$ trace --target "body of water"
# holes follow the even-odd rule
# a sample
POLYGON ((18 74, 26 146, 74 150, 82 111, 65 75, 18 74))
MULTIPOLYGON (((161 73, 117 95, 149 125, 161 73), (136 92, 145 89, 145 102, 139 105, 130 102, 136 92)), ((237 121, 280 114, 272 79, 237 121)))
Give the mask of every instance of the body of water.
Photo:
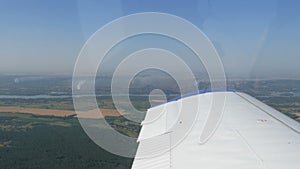
POLYGON ((35 95, 31 96, 15 95, 0 95, 0 99, 51 99, 66 98, 70 98, 73 96, 67 95, 35 95))
MULTIPOLYGON (((0 95, 0 99, 53 99, 68 98, 72 98, 73 96, 71 95, 34 95, 30 96, 22 95, 0 95)), ((95 97, 92 95, 81 95, 79 96, 74 96, 76 97, 95 97)), ((139 97, 141 96, 146 97, 149 95, 144 95, 140 94, 142 95, 131 95, 131 97, 139 97)), ((96 95, 96 97, 111 96, 111 95, 106 94, 108 95, 96 95)), ((120 96, 129 96, 124 94, 125 95, 117 95, 120 96)), ((155 96, 154 94, 153 96, 155 96)), ((160 96, 159 94, 158 96, 160 96)))

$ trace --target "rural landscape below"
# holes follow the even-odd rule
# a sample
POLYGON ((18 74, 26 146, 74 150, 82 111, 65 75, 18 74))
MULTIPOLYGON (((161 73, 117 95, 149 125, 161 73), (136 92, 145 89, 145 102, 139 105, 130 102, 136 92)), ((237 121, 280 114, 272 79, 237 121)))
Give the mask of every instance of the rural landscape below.
MULTIPOLYGON (((102 114, 98 113, 97 109, 91 110, 83 111, 81 117, 74 110, 72 95, 72 78, 67 76, 26 76, 4 75, 0 77, 0 92, 0 168, 8 168, 13 165, 17 168, 94 168, 128 169, 131 167, 133 159, 121 157, 110 153, 97 146, 85 133, 81 127, 77 117, 83 118, 91 121, 91 128, 95 128, 104 132, 107 130, 105 126, 97 122, 106 120, 115 130, 125 135, 137 138, 140 128, 140 124, 128 120, 121 115, 129 112, 121 112, 117 111, 110 95, 110 89, 109 85, 111 81, 109 77, 98 77, 96 88, 97 102, 102 114)), ((296 120, 300 121, 300 80, 228 80, 228 88, 247 93, 255 97, 296 120)), ((172 86, 172 80, 168 81, 159 81, 154 78, 163 78, 161 77, 142 76, 135 79, 136 84, 132 84, 130 100, 137 110, 146 111, 150 106, 147 96, 151 90, 158 88, 162 88, 169 99, 179 96, 177 88, 172 86), (144 85, 144 82, 155 81, 154 86, 148 85, 144 85), (164 86, 168 86, 168 90, 164 90, 164 86)), ((199 81, 199 90, 209 88, 209 83, 199 81)))

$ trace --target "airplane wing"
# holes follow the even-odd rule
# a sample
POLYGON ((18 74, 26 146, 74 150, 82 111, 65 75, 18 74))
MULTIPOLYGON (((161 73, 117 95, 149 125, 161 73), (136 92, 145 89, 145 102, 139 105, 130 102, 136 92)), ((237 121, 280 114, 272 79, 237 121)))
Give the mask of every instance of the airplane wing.
MULTIPOLYGON (((138 139, 139 145, 133 164, 132 169, 226 169, 300 169, 300 141, 300 124, 272 108, 252 97, 246 94, 237 92, 209 92, 207 93, 199 94, 170 102, 149 109, 145 119, 138 139), (178 117, 179 101, 183 103, 193 103, 196 99, 199 103, 198 116, 186 136, 177 144, 173 144, 172 125, 180 125, 178 117), (203 129, 210 110, 212 96, 216 97, 220 94, 225 94, 226 98, 224 106, 224 113, 217 128, 211 138, 206 143, 200 143, 200 136, 203 129)), ((187 113, 192 110, 188 109, 181 111, 187 113)))

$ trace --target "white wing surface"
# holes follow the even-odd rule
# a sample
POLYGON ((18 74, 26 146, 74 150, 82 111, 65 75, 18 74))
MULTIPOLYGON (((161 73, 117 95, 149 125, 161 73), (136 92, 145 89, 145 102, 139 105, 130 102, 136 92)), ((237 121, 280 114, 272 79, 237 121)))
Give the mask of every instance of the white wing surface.
MULTIPOLYGON (((138 139, 139 145, 132 169, 234 169, 300 169, 300 128, 300 124, 247 94, 235 92, 210 92, 183 98, 178 101, 174 101, 149 109, 145 119, 138 139), (199 103, 199 110, 197 118, 190 131, 182 141, 172 148, 172 125, 181 125, 175 123, 180 121, 178 113, 180 108, 179 101, 183 103, 193 103, 196 99, 199 103), (218 97, 218 94, 226 94, 226 100, 224 106, 224 113, 220 122, 213 136, 205 144, 200 144, 199 139, 209 113, 212 97, 218 97)), ((196 109, 185 107, 184 114, 196 109)))

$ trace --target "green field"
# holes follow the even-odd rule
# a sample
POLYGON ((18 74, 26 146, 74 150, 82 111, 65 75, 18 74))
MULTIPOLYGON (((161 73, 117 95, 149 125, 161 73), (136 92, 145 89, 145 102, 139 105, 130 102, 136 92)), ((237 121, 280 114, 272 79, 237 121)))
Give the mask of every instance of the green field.
MULTIPOLYGON (((12 168, 16 169, 31 168, 52 169, 56 168, 73 169, 91 168, 104 169, 128 169, 131 167, 132 159, 124 158, 112 154, 102 149, 91 140, 84 132, 76 118, 61 118, 55 117, 35 116, 27 114, 13 113, 0 113, 0 169, 8 169, 12 168)), ((121 117, 117 118, 110 117, 108 120, 118 129, 125 134, 137 136, 138 129, 134 133, 127 128, 120 126, 119 122, 123 121, 121 117)), ((105 132, 105 127, 98 126, 101 131, 105 132)))

